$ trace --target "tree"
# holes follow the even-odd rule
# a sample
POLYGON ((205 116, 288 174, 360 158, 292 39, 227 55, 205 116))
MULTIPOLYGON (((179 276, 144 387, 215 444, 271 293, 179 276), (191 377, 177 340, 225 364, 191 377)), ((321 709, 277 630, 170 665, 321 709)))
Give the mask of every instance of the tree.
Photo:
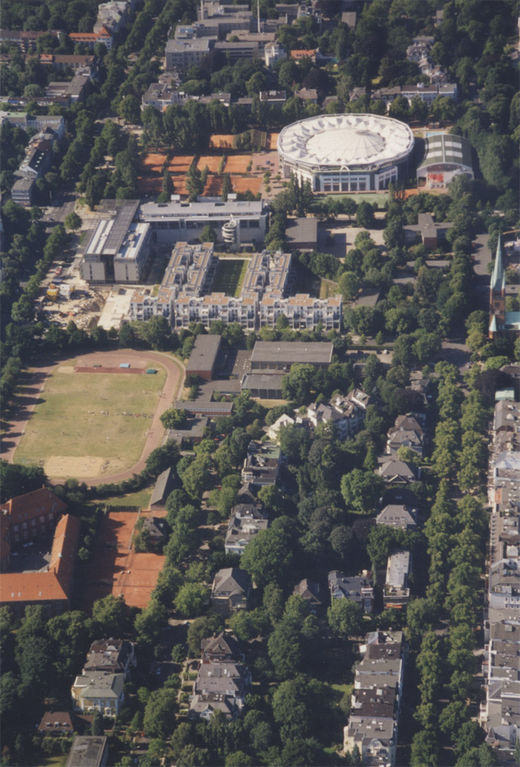
POLYGON ((134 124, 139 124, 141 119, 140 110, 140 103, 138 98, 132 94, 125 95, 120 103, 118 111, 120 117, 127 123, 134 124))
POLYGON ((162 688, 151 693, 146 704, 143 722, 143 727, 145 734, 149 737, 156 737, 167 738, 173 731, 175 724, 175 713, 177 709, 177 694, 175 690, 166 688, 162 688))
POLYGON ((94 602, 92 609, 92 619, 94 623, 99 625, 99 630, 103 636, 116 636, 125 631, 129 620, 129 610, 122 597, 114 597, 111 593, 105 597, 94 602))
POLYGON ((434 731, 428 729, 416 733, 413 737, 411 751, 411 767, 438 767, 438 742, 434 731))
POLYGON ((357 226, 367 229, 373 228, 375 221, 373 208, 371 204, 363 200, 357 207, 356 216, 356 222, 357 226))
POLYGON ((218 238, 217 239, 217 234, 214 228, 207 224, 202 230, 200 236, 200 242, 207 242, 216 243, 218 238))
POLYGON ((64 222, 66 229, 72 231, 76 230, 80 228, 82 224, 82 220, 78 214, 73 211, 68 214, 65 218, 64 222))
POLYGON ((193 498, 200 498, 202 494, 208 487, 210 476, 210 471, 212 464, 211 458, 206 455, 202 454, 197 456, 185 470, 180 473, 180 478, 183 486, 187 493, 193 498))
POLYGON ((338 599, 332 599, 331 605, 327 611, 327 617, 330 629, 338 637, 346 638, 359 635, 362 631, 362 622, 363 611, 360 606, 351 600, 342 598, 338 599))
POLYGON ((99 736, 104 734, 103 718, 100 712, 96 709, 92 720, 91 727, 91 735, 95 736, 99 736))
POLYGON ((192 618, 200 615, 207 606, 209 602, 209 595, 207 587, 202 584, 194 583, 186 583, 180 588, 174 601, 176 610, 184 617, 192 618))
POLYGON ((342 477, 341 482, 341 492, 346 505, 353 513, 360 514, 369 514, 375 511, 377 503, 384 486, 383 480, 377 475, 372 472, 358 469, 354 469, 342 477))
POLYGON ((273 522, 270 528, 260 531, 248 544, 241 557, 241 567, 249 573, 257 585, 261 587, 271 582, 283 583, 289 572, 292 565, 293 555, 291 548, 292 529, 293 525, 292 521, 286 517, 280 517, 273 522))
POLYGON ((160 419, 165 429, 180 429, 185 425, 187 418, 185 410, 179 410, 175 408, 170 408, 161 415, 160 419))

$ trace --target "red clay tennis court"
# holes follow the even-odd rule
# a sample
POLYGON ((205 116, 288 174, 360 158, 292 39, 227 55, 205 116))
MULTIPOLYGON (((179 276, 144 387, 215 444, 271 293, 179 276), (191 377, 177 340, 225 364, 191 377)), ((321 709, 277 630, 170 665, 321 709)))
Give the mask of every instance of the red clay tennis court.
POLYGON ((231 178, 232 187, 234 192, 243 193, 250 190, 255 195, 260 192, 261 192, 263 185, 262 179, 257 177, 245 176, 239 176, 233 175, 231 178))
POLYGON ((159 573, 163 566, 165 557, 161 555, 146 553, 136 553, 131 548, 131 541, 135 525, 139 516, 137 512, 115 511, 109 513, 100 523, 93 556, 87 570, 86 587, 83 600, 90 605, 96 600, 110 594, 123 597, 128 606, 142 608, 148 605, 151 593, 155 587, 159 573))
POLYGON ((236 136, 233 134, 213 134, 210 139, 210 148, 222 149, 223 148, 232 148, 235 146, 235 142, 236 136))
POLYGON ((232 155, 228 156, 226 166, 226 172, 231 173, 236 173, 241 174, 250 172, 247 170, 251 164, 252 166, 252 156, 248 154, 243 154, 239 155, 232 155))
POLYGON ((201 172, 207 167, 209 172, 215 174, 219 173, 224 172, 221 168, 222 161, 224 158, 223 169, 226 163, 226 157, 222 155, 203 155, 198 159, 197 167, 201 172))

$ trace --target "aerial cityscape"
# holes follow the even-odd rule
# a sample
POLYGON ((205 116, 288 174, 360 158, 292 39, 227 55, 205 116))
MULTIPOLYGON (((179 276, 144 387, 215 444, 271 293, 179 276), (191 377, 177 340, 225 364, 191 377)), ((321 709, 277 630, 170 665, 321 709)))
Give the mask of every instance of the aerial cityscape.
POLYGON ((520 753, 520 10, 514 0, 108 0, 3 0, 0 9, 0 767, 519 767, 520 753))

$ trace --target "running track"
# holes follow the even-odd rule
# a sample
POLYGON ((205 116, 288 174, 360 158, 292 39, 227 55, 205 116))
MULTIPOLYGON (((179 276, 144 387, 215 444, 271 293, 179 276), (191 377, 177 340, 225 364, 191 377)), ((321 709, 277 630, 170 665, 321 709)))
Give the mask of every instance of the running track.
MULTIPOLYGON (((165 430, 159 418, 165 410, 172 406, 184 379, 185 371, 181 363, 165 353, 151 351, 119 350, 94 352, 74 357, 80 367, 90 367, 94 365, 117 368, 121 362, 128 362, 137 367, 145 367, 147 361, 152 360, 166 370, 167 375, 165 383, 160 395, 159 403, 152 420, 139 461, 128 469, 115 474, 92 477, 79 477, 79 481, 92 485, 120 482, 130 478, 135 474, 139 474, 145 467, 146 461, 151 452, 162 444, 165 430)), ((69 359, 63 359, 50 365, 30 370, 25 376, 25 386, 28 392, 34 395, 28 401, 23 397, 13 397, 13 406, 10 413, 6 414, 9 426, 4 439, 8 442, 0 449, 0 456, 12 464, 15 451, 24 432, 26 422, 28 421, 44 388, 46 379, 58 365, 67 365, 69 359)), ((50 478, 52 482, 61 483, 64 478, 50 478)))

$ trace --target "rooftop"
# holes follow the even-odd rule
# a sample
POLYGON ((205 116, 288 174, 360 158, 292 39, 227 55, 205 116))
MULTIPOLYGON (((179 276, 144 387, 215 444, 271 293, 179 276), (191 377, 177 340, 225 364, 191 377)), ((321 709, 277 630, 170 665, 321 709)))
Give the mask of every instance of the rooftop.
POLYGON ((252 352, 251 362, 269 362, 284 363, 289 366, 295 363, 328 364, 332 361, 333 345, 329 342, 310 342, 256 341, 255 345, 252 352))
POLYGON ((414 140, 413 133, 407 125, 392 118, 377 115, 363 114, 340 114, 338 115, 323 115, 307 118, 283 128, 278 137, 278 152, 287 160, 317 166, 336 166, 347 169, 351 166, 368 166, 396 160, 406 157, 413 148, 414 140))

